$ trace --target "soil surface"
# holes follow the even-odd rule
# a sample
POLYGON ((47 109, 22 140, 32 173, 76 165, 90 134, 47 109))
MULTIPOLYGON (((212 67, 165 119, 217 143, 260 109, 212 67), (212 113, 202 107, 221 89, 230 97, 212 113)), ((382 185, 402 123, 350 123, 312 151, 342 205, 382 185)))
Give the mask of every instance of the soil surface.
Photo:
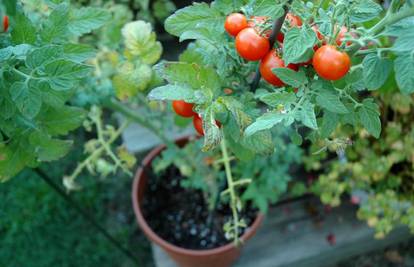
MULTIPOLYGON (((159 177, 147 172, 149 177, 144 199, 143 204, 143 214, 151 228, 161 237, 167 241, 179 247, 190 249, 200 250, 216 248, 227 244, 232 241, 227 240, 224 235, 223 226, 225 223, 232 219, 230 206, 226 204, 219 204, 217 209, 211 216, 201 191, 189 189, 185 189, 180 186, 180 180, 184 179, 176 168, 172 167, 159 177)), ((251 225, 256 217, 258 211, 248 206, 240 215, 246 221, 247 225, 251 225)), ((242 230, 241 235, 245 232, 242 230)))

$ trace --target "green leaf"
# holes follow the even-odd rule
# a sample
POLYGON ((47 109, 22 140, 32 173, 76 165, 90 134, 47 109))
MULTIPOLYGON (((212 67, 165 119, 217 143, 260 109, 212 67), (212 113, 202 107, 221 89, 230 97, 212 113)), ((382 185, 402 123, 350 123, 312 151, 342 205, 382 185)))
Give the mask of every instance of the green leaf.
POLYGON ((35 49, 29 52, 27 56, 26 62, 26 66, 30 68, 35 69, 62 56, 63 50, 60 46, 54 45, 48 45, 43 47, 35 49))
POLYGON ((220 34, 224 32, 224 26, 225 17, 217 10, 213 8, 210 8, 208 4, 204 3, 195 3, 192 5, 179 10, 169 17, 165 22, 165 28, 167 32, 178 37, 185 32, 190 30, 194 30, 200 28, 208 28, 212 31, 220 34))
POLYGON ((302 71, 298 72, 288 68, 275 68, 271 70, 275 75, 285 83, 293 87, 298 88, 305 84, 307 81, 306 74, 302 71))
POLYGON ((18 109, 22 115, 30 119, 35 117, 39 112, 42 106, 41 93, 35 88, 28 86, 28 83, 22 82, 15 82, 10 89, 10 94, 12 98, 13 102, 15 102, 18 109))
POLYGON ((307 27, 303 27, 299 28, 297 27, 293 27, 286 33, 284 41, 283 52, 283 59, 286 65, 293 63, 297 63, 306 62, 308 58, 313 52, 313 47, 317 40, 315 32, 311 29, 307 27))
POLYGON ((27 163, 31 160, 30 155, 24 148, 24 144, 17 141, 12 143, 5 146, 0 146, 0 182, 4 182, 18 174, 25 167, 27 163))
POLYGON ((260 101, 261 101, 272 107, 277 107, 278 105, 282 105, 286 106, 290 105, 295 102, 297 97, 296 96, 293 92, 277 92, 273 93, 268 93, 261 96, 260 97, 260 101))
POLYGON ((303 141, 303 139, 301 135, 296 131, 292 131, 292 132, 289 136, 291 140, 294 144, 299 146, 302 145, 303 141))
POLYGON ((139 92, 145 91, 148 87, 151 81, 153 76, 153 72, 150 66, 143 64, 139 64, 138 66, 134 66, 132 63, 126 62, 118 69, 118 73, 113 77, 112 81, 116 94, 119 99, 124 100, 130 97, 136 96, 139 92))
POLYGON ((192 89, 183 85, 175 85, 169 84, 167 85, 158 87, 153 89, 148 95, 148 100, 157 100, 161 101, 170 100, 183 100, 189 103, 195 103, 204 102, 202 95, 198 94, 192 89))
POLYGON ((155 69, 160 75, 170 83, 175 84, 183 84, 188 86, 194 89, 204 91, 208 95, 214 95, 220 90, 221 86, 220 78, 214 69, 210 67, 196 64, 195 63, 177 62, 164 62, 157 65, 155 69))
POLYGON ((12 57, 13 53, 12 47, 7 47, 5 48, 0 49, 0 62, 6 61, 12 57))
POLYGON ((218 145, 219 145, 222 139, 222 133, 217 125, 215 120, 213 108, 210 105, 205 111, 202 115, 203 126, 204 134, 204 145, 202 150, 204 151, 208 151, 214 148, 218 145))
POLYGON ((254 0, 253 10, 253 14, 256 16, 267 16, 273 19, 279 18, 280 17, 284 14, 283 4, 279 3, 276 2, 278 1, 270 0, 256 0, 255 2, 254 0))
POLYGON ((86 7, 79 9, 75 9, 72 13, 70 17, 69 31, 76 36, 80 36, 84 34, 88 33, 99 28, 111 20, 110 13, 106 10, 101 8, 86 7))
POLYGON ((234 119, 240 131, 240 133, 242 133, 246 127, 252 123, 252 119, 243 109, 243 104, 239 102, 236 98, 230 97, 224 97, 219 100, 219 101, 224 104, 228 111, 230 112, 234 119))
POLYGON ((299 114, 300 118, 300 119, 304 125, 312 129, 317 130, 318 128, 316 117, 313 104, 309 102, 305 102, 302 106, 299 114))
POLYGON ((50 107, 46 112, 39 116, 39 120, 42 121, 42 126, 47 130, 48 134, 53 136, 58 135, 66 135, 71 131, 77 128, 82 124, 86 117, 86 112, 81 108, 66 106, 61 107, 57 108, 50 107))
POLYGON ((410 54, 406 54, 404 55, 398 56, 395 61, 394 68, 395 70, 397 83, 402 93, 406 94, 410 94, 414 92, 414 59, 410 54))
POLYGON ((215 0, 212 4, 212 8, 213 8, 219 11, 223 14, 229 14, 233 12, 239 11, 241 8, 245 3, 245 1, 243 0, 215 0))
POLYGON ((380 115, 379 108, 377 104, 373 102, 373 99, 365 99, 363 102, 363 106, 359 108, 358 113, 357 111, 361 124, 366 128, 368 132, 374 136, 374 137, 379 138, 379 137, 381 133, 381 122, 379 117, 380 115))
POLYGON ((322 124, 320 130, 320 134, 322 138, 328 138, 331 134, 336 128, 338 124, 339 120, 339 118, 337 114, 326 111, 324 114, 322 121, 322 124))
POLYGON ((80 79, 85 78, 92 68, 86 65, 78 64, 74 62, 62 59, 59 59, 46 64, 42 70, 44 74, 44 78, 47 78, 52 89, 60 91, 63 90, 68 90, 74 87, 78 83, 80 79))
POLYGON ((27 17, 20 13, 18 13, 15 18, 15 21, 13 29, 11 33, 11 39, 14 45, 15 44, 34 44, 36 40, 36 29, 32 23, 27 17))
POLYGON ((243 146, 248 148, 249 149, 261 154, 271 154, 275 151, 275 147, 272 141, 272 136, 270 131, 268 130, 262 130, 264 131, 257 132, 251 135, 244 136, 244 137, 241 142, 243 146))
POLYGON ((276 125, 283 121, 285 117, 285 115, 280 113, 275 113, 269 112, 256 119, 257 120, 246 128, 245 133, 246 136, 250 136, 260 131, 267 130, 272 128, 276 125))
POLYGON ((347 109, 341 101, 339 97, 339 95, 335 90, 334 88, 323 88, 318 91, 318 94, 316 98, 316 102, 322 107, 327 110, 334 113, 343 114, 349 113, 348 109, 347 109))
POLYGON ((399 53, 406 52, 410 52, 414 50, 414 41, 413 43, 414 35, 414 31, 410 31, 412 32, 407 32, 404 34, 399 36, 392 47, 392 51, 399 53))
POLYGON ((67 59, 74 62, 81 63, 87 60, 88 59, 93 58, 96 54, 96 52, 94 48, 88 45, 82 44, 76 44, 68 43, 63 46, 63 51, 65 59, 67 59))
POLYGON ((363 63, 363 75, 366 86, 371 90, 375 90, 379 88, 384 84, 388 77, 392 69, 392 60, 384 58, 379 58, 377 54, 369 54, 364 58, 363 63))
POLYGON ((69 21, 69 6, 66 4, 60 4, 53 10, 49 16, 44 22, 43 31, 42 29, 41 36, 42 40, 46 43, 61 43, 65 42, 69 35, 68 25, 69 21))
POLYGON ((395 36, 396 37, 401 36, 412 33, 414 25, 414 17, 409 17, 404 19, 403 19, 393 24, 387 26, 386 30, 382 33, 385 35, 395 36))
POLYGON ((68 153, 73 143, 73 141, 60 140, 56 139, 52 139, 47 135, 43 133, 39 132, 35 132, 30 136, 29 141, 34 148, 38 160, 44 162, 48 162, 60 159, 68 153))
POLYGON ((363 1, 358 1, 357 4, 352 6, 351 11, 351 15, 350 17, 352 22, 359 23, 371 20, 377 17, 382 11, 382 6, 377 3, 371 0, 361 0, 363 1))

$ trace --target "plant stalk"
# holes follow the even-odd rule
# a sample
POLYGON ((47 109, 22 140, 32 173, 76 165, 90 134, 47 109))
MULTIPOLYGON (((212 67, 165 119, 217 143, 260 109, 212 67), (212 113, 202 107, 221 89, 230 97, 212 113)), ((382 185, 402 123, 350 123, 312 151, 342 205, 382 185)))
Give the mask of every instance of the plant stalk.
POLYGON ((239 215, 237 209, 237 200, 234 183, 230 163, 231 162, 229 156, 224 136, 221 143, 221 147, 226 176, 227 180, 227 184, 230 195, 230 205, 232 210, 233 222, 234 238, 234 242, 236 246, 240 245, 239 234, 239 215))
POLYGON ((85 210, 71 197, 61 188, 44 172, 38 167, 35 171, 37 175, 57 193, 61 197, 81 215, 98 231, 111 243, 121 252, 133 262, 134 262, 136 266, 140 266, 140 262, 138 258, 130 251, 122 246, 122 244, 118 241, 103 227, 91 216, 89 212, 85 210))

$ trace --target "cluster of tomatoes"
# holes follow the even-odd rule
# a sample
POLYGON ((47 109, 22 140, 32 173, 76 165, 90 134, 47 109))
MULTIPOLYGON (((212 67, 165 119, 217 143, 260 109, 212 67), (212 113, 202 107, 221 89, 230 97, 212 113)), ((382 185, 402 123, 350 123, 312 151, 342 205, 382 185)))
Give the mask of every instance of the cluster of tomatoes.
MULTIPOLYGON (((350 58, 346 52, 339 51, 337 47, 341 45, 347 31, 347 27, 342 27, 335 41, 337 46, 327 44, 323 36, 319 31, 315 24, 312 28, 323 45, 321 47, 317 46, 314 47, 315 52, 313 57, 310 61, 299 64, 290 64, 286 66, 280 55, 279 49, 272 48, 269 39, 272 30, 269 26, 269 18, 254 16, 247 20, 245 15, 238 13, 234 13, 229 15, 226 19, 224 27, 228 33, 235 38, 235 44, 238 54, 243 58, 249 61, 260 61, 260 72, 264 80, 273 85, 280 87, 285 85, 271 70, 275 68, 282 68, 286 67, 293 70, 298 71, 300 65, 312 65, 319 76, 327 80, 339 80, 347 74, 350 68, 351 64, 350 58)), ((302 27, 302 20, 298 17, 288 12, 286 19, 290 27, 302 27)), ((280 32, 276 38, 279 43, 279 47, 283 47, 284 35, 280 32)))
MULTIPOLYGON (((189 118, 193 117, 193 124, 195 129, 200 135, 204 136, 203 123, 203 121, 199 114, 198 114, 193 110, 194 106, 194 104, 185 102, 186 101, 180 100, 175 100, 172 102, 172 106, 177 115, 178 115, 185 118, 189 118)), ((221 128, 221 126, 220 122, 216 121, 217 126, 221 128)))
POLYGON ((3 31, 6 32, 8 31, 9 25, 9 18, 6 14, 4 17, 3 15, 3 31))

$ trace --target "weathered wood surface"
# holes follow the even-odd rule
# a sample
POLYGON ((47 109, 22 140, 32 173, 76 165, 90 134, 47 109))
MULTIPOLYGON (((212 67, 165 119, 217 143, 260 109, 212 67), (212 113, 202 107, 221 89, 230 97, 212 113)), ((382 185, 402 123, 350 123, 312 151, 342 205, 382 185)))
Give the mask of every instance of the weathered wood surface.
MULTIPOLYGON (((309 210, 309 206, 315 206, 316 199, 307 199, 286 204, 272 209, 255 237, 247 243, 240 258, 234 267, 316 267, 331 266, 350 257, 366 253, 375 250, 403 241, 407 240, 411 237, 407 228, 400 228, 392 232, 386 239, 376 241, 373 237, 374 232, 355 217, 355 207, 348 205, 334 209, 330 212, 321 216, 311 216, 309 210), (336 235, 336 245, 332 245, 326 240, 329 234, 336 235)), ((153 246, 154 259, 157 267, 177 267, 160 248, 153 246)))

